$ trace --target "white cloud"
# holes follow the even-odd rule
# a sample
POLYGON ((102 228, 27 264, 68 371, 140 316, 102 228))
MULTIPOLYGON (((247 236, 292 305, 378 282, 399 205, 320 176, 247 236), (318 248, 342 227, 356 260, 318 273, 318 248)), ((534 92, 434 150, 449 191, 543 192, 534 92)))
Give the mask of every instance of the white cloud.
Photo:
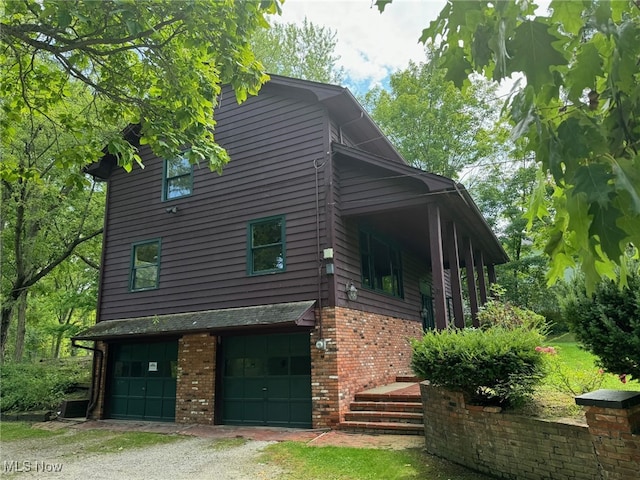
POLYGON ((343 67, 351 83, 365 84, 370 88, 380 83, 391 73, 407 67, 409 60, 421 61, 425 59, 423 45, 418 42, 422 32, 437 15, 445 4, 445 0, 394 0, 381 15, 371 0, 287 0, 283 6, 282 22, 301 23, 305 16, 313 23, 330 28, 336 32, 338 43, 335 51, 341 57, 339 65, 343 67))

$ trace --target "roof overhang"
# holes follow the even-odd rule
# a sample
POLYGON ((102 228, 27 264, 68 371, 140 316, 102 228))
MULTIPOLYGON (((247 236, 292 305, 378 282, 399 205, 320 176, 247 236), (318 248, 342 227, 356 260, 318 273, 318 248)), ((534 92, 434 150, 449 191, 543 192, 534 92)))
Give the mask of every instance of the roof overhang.
POLYGON ((180 335, 188 333, 217 333, 226 331, 253 328, 280 328, 296 326, 311 327, 315 325, 314 300, 307 301, 205 311, 160 315, 103 321, 74 336, 72 340, 110 340, 136 337, 180 335))
POLYGON ((445 216, 454 221, 458 227, 458 233, 473 240, 474 245, 483 252, 487 263, 500 264, 508 262, 509 258, 496 236, 465 187, 451 179, 406 165, 398 164, 359 149, 332 142, 332 152, 340 159, 350 162, 354 162, 380 172, 393 182, 403 182, 407 190, 395 196, 386 196, 379 198, 367 198, 367 202, 343 202, 340 207, 341 215, 371 222, 386 230, 382 232, 403 239, 405 244, 417 251, 423 251, 425 255, 429 255, 428 245, 423 240, 429 238, 426 217, 427 205, 432 202, 438 204, 445 216))

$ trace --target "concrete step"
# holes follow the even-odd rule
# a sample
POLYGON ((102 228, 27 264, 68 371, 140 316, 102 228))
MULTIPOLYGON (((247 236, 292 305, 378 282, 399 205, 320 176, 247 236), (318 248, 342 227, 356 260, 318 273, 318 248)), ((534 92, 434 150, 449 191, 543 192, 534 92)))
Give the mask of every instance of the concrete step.
POLYGON ((402 423, 423 425, 423 413, 383 411, 352 411, 345 413, 345 421, 373 423, 402 423))
POLYGON ((339 430, 348 431, 354 433, 392 434, 417 435, 424 435, 424 425, 422 424, 401 423, 389 422, 374 422, 352 421, 344 421, 339 426, 339 430))
POLYGON ((350 411, 373 411, 396 412, 403 412, 422 413, 422 402, 393 401, 391 402, 383 401, 353 401, 350 405, 350 411))

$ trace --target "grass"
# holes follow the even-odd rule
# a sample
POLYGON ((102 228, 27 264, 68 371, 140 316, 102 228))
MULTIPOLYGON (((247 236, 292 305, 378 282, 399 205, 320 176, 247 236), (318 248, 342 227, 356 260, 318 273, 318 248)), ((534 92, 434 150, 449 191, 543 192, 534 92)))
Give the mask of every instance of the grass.
POLYGON ((316 447, 297 442, 283 442, 266 447, 261 460, 265 462, 275 464, 286 470, 279 480, 433 480, 445 479, 454 480, 486 480, 490 477, 475 473, 458 466, 425 454, 420 449, 396 450, 387 450, 345 447, 316 447))
POLYGON ((600 368, 597 364, 597 357, 580 347, 573 334, 568 333, 555 337, 549 338, 544 346, 553 346, 558 354, 547 357, 548 363, 548 373, 536 389, 532 401, 520 408, 515 412, 549 419, 568 418, 583 422, 585 421, 582 407, 575 404, 575 397, 584 393, 600 389, 625 390, 640 390, 640 382, 634 380, 623 384, 616 374, 600 373, 600 368))
POLYGON ((50 431, 37 428, 33 428, 31 423, 25 422, 13 422, 3 421, 0 425, 0 439, 4 442, 23 440, 47 438, 58 436, 64 432, 61 430, 56 430, 50 431))
MULTIPOLYGON (((580 347, 573 334, 567 333, 549 340, 549 345, 555 347, 558 353, 557 357, 561 367, 560 374, 564 373, 568 377, 574 380, 575 389, 575 393, 579 395, 588 391, 600 388, 619 390, 640 390, 640 382, 636 380, 625 383, 621 382, 617 375, 606 373, 600 374, 597 362, 597 357, 580 347), (584 388, 580 388, 580 379, 584 385, 584 388), (593 379, 592 384, 587 383, 589 379, 593 379)), ((554 381, 554 376, 550 374, 550 380, 554 381)))
POLYGON ((77 446, 78 450, 94 453, 116 453, 123 450, 128 450, 171 443, 181 440, 184 436, 144 432, 116 432, 99 429, 81 430, 66 428, 62 428, 54 430, 47 430, 35 427, 29 422, 1 422, 0 433, 2 442, 7 442, 32 439, 44 439, 54 437, 57 445, 77 446))

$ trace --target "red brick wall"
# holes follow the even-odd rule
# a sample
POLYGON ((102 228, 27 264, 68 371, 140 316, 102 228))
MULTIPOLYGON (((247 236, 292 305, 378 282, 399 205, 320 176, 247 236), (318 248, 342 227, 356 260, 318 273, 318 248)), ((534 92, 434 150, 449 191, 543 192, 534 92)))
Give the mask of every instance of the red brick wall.
POLYGON ((203 334, 184 335, 179 341, 178 350, 178 366, 176 394, 176 423, 197 424, 214 424, 216 357, 216 337, 203 332, 203 334))
POLYGON ((425 427, 425 439, 427 452, 477 470, 509 479, 523 479, 538 480, 542 478, 586 480, 637 480, 640 469, 640 405, 625 409, 587 407, 585 414, 588 425, 566 421, 554 421, 505 413, 494 407, 481 407, 466 405, 462 394, 431 386, 423 381, 421 389, 425 427))
POLYGON ((398 375, 410 375, 411 348, 408 339, 422 336, 422 327, 420 323, 341 307, 328 307, 323 310, 323 336, 328 342, 326 351, 320 351, 314 346, 319 337, 318 326, 312 334, 312 391, 314 410, 313 426, 317 428, 333 427, 343 420, 356 393, 360 391, 393 382, 398 375))
POLYGON ((593 444, 600 463, 608 479, 637 479, 640 475, 640 404, 627 409, 607 408, 592 406, 586 407, 585 415, 589 426, 589 431, 593 439, 593 444))

